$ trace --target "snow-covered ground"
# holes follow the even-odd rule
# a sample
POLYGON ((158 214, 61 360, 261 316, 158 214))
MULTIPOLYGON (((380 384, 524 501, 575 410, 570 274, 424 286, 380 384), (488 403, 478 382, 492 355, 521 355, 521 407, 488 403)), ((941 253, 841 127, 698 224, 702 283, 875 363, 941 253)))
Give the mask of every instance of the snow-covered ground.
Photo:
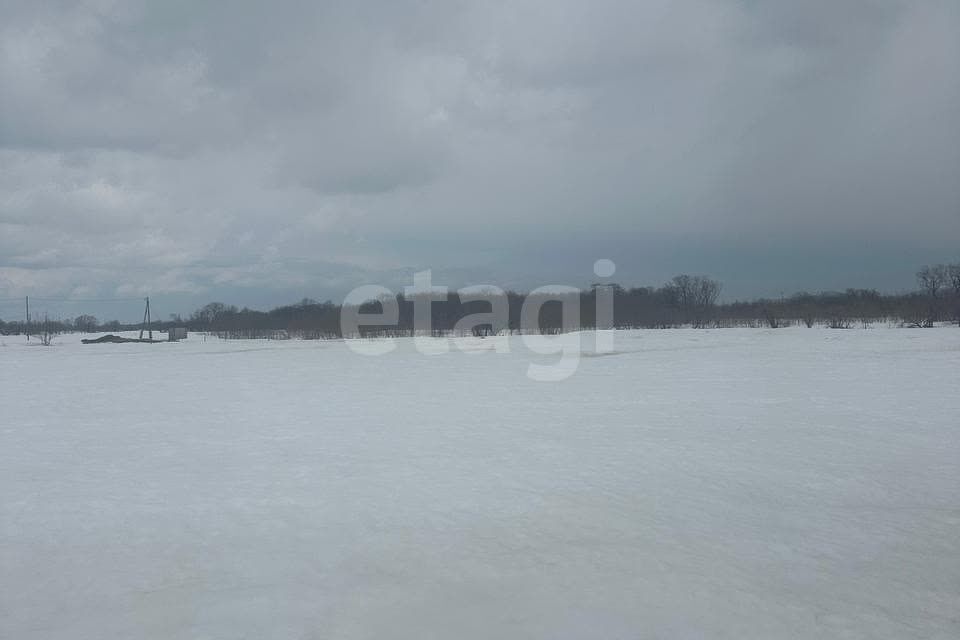
POLYGON ((613 355, 581 358, 576 374, 561 382, 537 382, 526 376, 529 361, 548 362, 512 338, 508 354, 482 353, 483 341, 461 339, 467 350, 423 356, 405 339, 394 353, 379 357, 356 355, 341 342, 204 341, 197 335, 180 344, 80 346, 78 336, 60 337, 54 347, 28 346, 17 336, 0 339, 0 637, 10 640, 144 638, 268 639, 373 638, 960 638, 960 329, 945 327, 931 330, 888 329, 681 330, 618 332, 613 355))

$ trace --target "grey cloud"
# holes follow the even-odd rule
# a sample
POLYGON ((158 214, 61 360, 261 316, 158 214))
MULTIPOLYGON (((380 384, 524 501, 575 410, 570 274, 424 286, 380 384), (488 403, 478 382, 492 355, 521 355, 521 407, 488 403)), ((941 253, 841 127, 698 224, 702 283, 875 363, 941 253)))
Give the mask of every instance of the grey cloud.
POLYGON ((618 257, 625 280, 653 283, 688 268, 737 279, 726 288, 747 296, 779 286, 825 288, 846 273, 851 286, 908 287, 915 260, 955 259, 960 231, 960 8, 955 2, 650 0, 646 2, 283 2, 279 3, 103 2, 3 4, 0 50, 0 295, 164 290, 202 299, 229 291, 255 304, 283 296, 324 297, 368 280, 396 281, 414 269, 431 267, 456 279, 474 278, 527 286, 588 278, 592 258, 618 257), (860 264, 900 261, 887 267, 858 271, 860 264), (742 265, 763 264, 761 276, 742 265))

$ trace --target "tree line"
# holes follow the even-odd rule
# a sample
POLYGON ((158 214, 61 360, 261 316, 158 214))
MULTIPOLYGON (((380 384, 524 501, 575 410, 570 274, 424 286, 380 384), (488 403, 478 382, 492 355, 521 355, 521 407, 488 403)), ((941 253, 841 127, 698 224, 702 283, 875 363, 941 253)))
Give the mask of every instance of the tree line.
MULTIPOLYGON (((848 289, 841 292, 797 293, 788 297, 719 303, 721 283, 707 276, 678 275, 660 287, 624 287, 618 284, 597 284, 575 293, 522 293, 490 289, 480 300, 464 297, 452 290, 444 299, 429 302, 430 331, 437 336, 466 332, 477 336, 521 332, 523 305, 531 300, 539 310, 536 326, 541 333, 556 333, 571 328, 570 318, 563 318, 566 302, 579 311, 571 326, 589 329, 605 323, 620 329, 694 327, 698 328, 747 327, 823 326, 839 329, 885 322, 911 327, 930 327, 939 322, 953 321, 960 324, 960 263, 923 266, 916 274, 918 289, 907 293, 883 294, 873 289, 848 289), (499 319, 464 327, 462 321, 469 316, 485 313, 498 304, 503 311, 499 319), (612 318, 600 321, 596 313, 604 304, 598 295, 612 302, 612 318)), ((346 307, 329 301, 306 300, 264 311, 213 302, 185 317, 176 316, 152 326, 159 331, 177 326, 193 331, 214 332, 224 338, 286 338, 321 339, 342 337, 341 317, 346 307)), ((389 326, 360 326, 360 336, 412 336, 418 331, 415 319, 416 296, 408 296, 396 294, 397 322, 389 326)), ((33 323, 32 333, 116 331, 139 329, 140 324, 102 323, 88 314, 69 320, 49 320, 33 323)), ((0 334, 23 334, 28 328, 23 321, 0 322, 0 334)), ((370 300, 348 310, 375 314, 383 309, 383 300, 370 300)))

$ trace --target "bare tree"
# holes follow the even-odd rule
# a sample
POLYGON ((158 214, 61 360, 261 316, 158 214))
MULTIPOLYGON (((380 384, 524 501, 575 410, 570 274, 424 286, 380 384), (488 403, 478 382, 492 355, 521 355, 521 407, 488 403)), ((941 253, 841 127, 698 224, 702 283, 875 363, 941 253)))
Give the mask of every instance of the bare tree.
POLYGON ((720 283, 706 276, 691 276, 684 274, 674 277, 665 288, 683 314, 683 321, 691 323, 694 327, 701 328, 707 325, 712 315, 722 287, 720 283))
POLYGON ((56 334, 55 328, 46 315, 41 327, 40 335, 39 335, 42 346, 51 346, 53 342, 53 339, 56 334))
POLYGON ((948 278, 948 268, 944 265, 926 265, 919 270, 916 275, 919 284, 922 290, 934 299, 938 298, 941 290, 947 282, 948 278))
POLYGON ((79 331, 89 333, 96 331, 99 323, 96 317, 89 315, 82 315, 75 318, 74 323, 74 328, 79 331))
POLYGON ((715 306, 722 288, 721 283, 706 276, 699 276, 694 279, 694 291, 695 303, 698 307, 706 309, 715 306))
POLYGON ((948 268, 944 265, 926 265, 919 270, 916 275, 918 283, 923 292, 929 297, 929 308, 926 320, 922 325, 926 327, 932 327, 934 323, 939 317, 941 292, 943 288, 948 281, 948 268))
POLYGON ((955 312, 955 319, 960 327, 960 262, 947 265, 947 273, 949 284, 953 291, 955 312))
POLYGON ((687 309, 692 306, 694 297, 694 288, 693 277, 683 274, 674 277, 666 288, 669 289, 675 298, 678 307, 682 309, 687 309))

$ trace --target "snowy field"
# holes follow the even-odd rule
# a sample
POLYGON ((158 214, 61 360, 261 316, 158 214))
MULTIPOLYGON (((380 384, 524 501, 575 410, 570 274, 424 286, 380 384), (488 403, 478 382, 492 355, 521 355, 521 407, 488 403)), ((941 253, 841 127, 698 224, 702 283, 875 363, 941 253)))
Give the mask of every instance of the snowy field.
POLYGON ((476 353, 485 343, 469 338, 448 354, 422 356, 406 339, 394 353, 380 357, 356 355, 341 342, 204 341, 197 335, 180 344, 80 346, 78 336, 62 336, 53 347, 29 346, 19 337, 0 338, 0 639, 82 639, 571 638, 960 638, 960 329, 876 329, 690 330, 617 332, 614 355, 581 358, 576 374, 563 382, 535 382, 525 375, 529 361, 548 362, 513 339, 510 354, 476 353))

